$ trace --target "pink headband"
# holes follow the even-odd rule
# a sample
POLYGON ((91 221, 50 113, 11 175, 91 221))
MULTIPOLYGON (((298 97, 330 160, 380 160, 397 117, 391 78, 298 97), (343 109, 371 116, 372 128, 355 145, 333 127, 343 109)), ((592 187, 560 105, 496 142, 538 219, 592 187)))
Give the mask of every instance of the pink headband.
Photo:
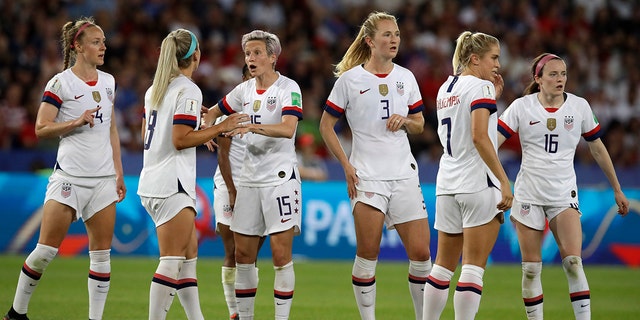
POLYGON ((539 75, 542 69, 547 62, 553 59, 560 59, 561 61, 561 58, 556 55, 552 54, 548 54, 539 60, 539 61, 536 66, 534 77, 539 75))
POLYGON ((86 22, 80 27, 74 37, 73 41, 71 45, 71 48, 74 48, 74 45, 77 39, 81 33, 85 29, 93 24, 86 22))

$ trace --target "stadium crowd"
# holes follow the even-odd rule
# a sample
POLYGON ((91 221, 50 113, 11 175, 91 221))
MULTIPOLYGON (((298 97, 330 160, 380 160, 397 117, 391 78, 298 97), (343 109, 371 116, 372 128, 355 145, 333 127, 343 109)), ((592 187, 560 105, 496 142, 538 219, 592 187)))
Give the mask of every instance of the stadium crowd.
MULTIPOLYGON (((332 72, 366 15, 375 10, 386 11, 397 16, 402 34, 402 49, 395 62, 412 70, 421 86, 427 130, 419 137, 412 137, 412 151, 417 159, 436 162, 442 151, 435 132, 436 122, 435 99, 439 85, 452 73, 450 60, 456 36, 463 30, 476 30, 495 35, 502 42, 501 73, 506 82, 504 92, 498 103, 502 109, 521 94, 531 78, 530 61, 543 51, 561 55, 567 63, 569 78, 567 91, 587 98, 605 132, 603 139, 616 167, 640 166, 640 66, 635 61, 640 48, 640 8, 634 0, 542 0, 538 1, 440 0, 414 0, 396 1, 374 0, 254 0, 250 1, 230 0, 207 1, 185 0, 92 0, 36 0, 0 1, 0 150, 27 149, 55 150, 56 141, 38 140, 34 132, 35 118, 45 82, 62 69, 59 29, 64 22, 82 16, 94 16, 106 33, 108 53, 102 70, 114 74, 118 86, 115 104, 123 153, 139 153, 142 149, 140 138, 143 96, 152 79, 162 38, 171 30, 181 27, 193 30, 202 41, 202 62, 194 78, 204 93, 204 105, 211 106, 241 80, 241 71, 244 61, 239 43, 242 35, 258 27, 277 34, 288 49, 279 57, 277 69, 300 83, 305 102, 304 118, 299 125, 298 134, 312 133, 318 145, 322 144, 318 129, 322 108, 335 79, 332 72)), ((501 157, 519 160, 519 145, 512 143, 502 147, 501 157)), ((577 161, 584 163, 594 162, 584 141, 576 156, 577 161)), ((339 123, 344 145, 348 146, 349 130, 345 123, 339 123)), ((321 147, 318 154, 328 157, 321 147)))

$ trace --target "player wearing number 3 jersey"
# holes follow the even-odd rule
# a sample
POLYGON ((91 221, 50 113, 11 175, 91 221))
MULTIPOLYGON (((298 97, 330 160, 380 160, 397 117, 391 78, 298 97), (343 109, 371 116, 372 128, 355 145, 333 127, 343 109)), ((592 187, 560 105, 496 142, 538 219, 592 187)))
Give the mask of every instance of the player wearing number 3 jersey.
POLYGON ((418 165, 411 152, 407 135, 421 133, 424 125, 422 98, 415 78, 411 71, 392 62, 400 46, 400 33, 395 17, 386 13, 374 12, 369 15, 356 38, 336 68, 337 80, 327 100, 320 126, 321 135, 328 147, 340 162, 345 172, 356 232, 356 255, 352 271, 352 284, 361 319, 375 319, 376 282, 375 274, 383 228, 396 229, 405 247, 409 260, 408 282, 417 320, 422 317, 422 291, 431 266, 429 247, 429 228, 424 200, 418 176, 418 165), (334 128, 336 123, 344 114, 353 134, 353 148, 349 159, 339 142, 334 128))

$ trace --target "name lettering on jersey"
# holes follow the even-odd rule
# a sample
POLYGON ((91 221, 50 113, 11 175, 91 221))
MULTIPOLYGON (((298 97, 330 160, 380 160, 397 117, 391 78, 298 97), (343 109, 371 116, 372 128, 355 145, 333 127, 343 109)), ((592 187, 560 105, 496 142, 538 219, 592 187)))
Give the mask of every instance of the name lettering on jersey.
POLYGON ((402 96, 404 95, 404 83, 402 82, 396 82, 396 86, 398 94, 402 96))
POLYGON ((101 96, 99 91, 93 91, 92 94, 94 101, 98 103, 101 101, 101 96))
POLYGON ((554 118, 548 118, 547 121, 547 128, 551 131, 553 131, 556 127, 556 119, 554 118))
POLYGON ((253 106, 253 111, 256 112, 260 109, 261 105, 261 100, 255 100, 253 106))
POLYGON ((292 92, 291 95, 292 104, 293 106, 302 107, 301 96, 300 94, 296 92, 292 92))
POLYGON ((574 121, 574 116, 570 115, 566 115, 564 119, 564 128, 569 131, 570 131, 573 129, 574 121))
POLYGON ((269 112, 273 112, 275 110, 276 106, 276 97, 268 97, 267 100, 267 105, 266 107, 269 112))
POLYGON ((438 110, 448 108, 460 104, 460 97, 456 95, 452 96, 451 96, 444 98, 438 99, 437 102, 437 108, 438 110))
POLYGON ((493 88, 489 85, 485 85, 487 86, 483 86, 482 90, 485 98, 494 98, 495 96, 495 94, 493 88))
POLYGON ((189 99, 187 98, 185 102, 185 105, 184 110, 185 114, 194 115, 196 115, 198 111, 198 101, 194 99, 189 99))
POLYGON ((379 92, 382 96, 386 96, 388 94, 389 90, 387 84, 380 84, 379 87, 379 92))

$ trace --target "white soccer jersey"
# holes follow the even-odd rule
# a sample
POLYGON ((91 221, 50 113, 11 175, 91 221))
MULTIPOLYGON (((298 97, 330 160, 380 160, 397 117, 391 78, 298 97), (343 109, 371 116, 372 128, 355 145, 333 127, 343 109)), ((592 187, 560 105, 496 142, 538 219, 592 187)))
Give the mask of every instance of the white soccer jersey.
POLYGON ((151 104, 151 88, 148 89, 145 95, 145 112, 146 126, 144 142, 143 163, 143 168, 140 175, 138 190, 138 195, 155 198, 165 198, 178 192, 182 189, 194 200, 196 196, 196 148, 194 147, 177 150, 172 141, 173 125, 180 124, 187 125, 197 130, 200 122, 200 110, 202 103, 202 94, 197 85, 184 75, 180 75, 170 82, 160 108, 153 110, 151 104))
POLYGON ((522 147, 522 162, 515 184, 515 198, 521 202, 539 205, 565 205, 573 203, 578 203, 576 177, 573 164, 576 147, 582 135, 588 141, 593 141, 602 135, 600 127, 587 101, 580 97, 567 93, 564 104, 554 112, 546 109, 541 105, 537 97, 537 92, 515 100, 501 115, 498 128, 501 134, 508 138, 518 131, 522 147))
POLYGON ((74 74, 70 68, 54 76, 47 84, 42 100, 55 106, 59 110, 54 122, 63 122, 78 119, 85 110, 101 107, 95 114, 94 124, 92 128, 88 125, 77 128, 66 134, 61 136, 57 156, 57 167, 69 174, 75 176, 93 177, 115 175, 112 147, 110 137, 111 119, 113 108, 116 85, 112 75, 98 70, 98 79, 95 85, 89 85, 74 74))
POLYGON ((494 85, 489 81, 480 79, 474 76, 450 76, 440 87, 437 98, 438 133, 443 149, 443 154, 440 161, 436 184, 436 195, 450 194, 473 193, 492 185, 500 187, 498 180, 481 158, 472 140, 471 123, 471 112, 479 108, 487 108, 490 112, 488 127, 488 134, 496 150, 497 142, 497 111, 494 85))
MULTIPOLYGON (((244 151, 246 150, 246 144, 244 139, 239 136, 236 136, 231 139, 231 144, 229 152, 229 160, 232 173, 232 177, 235 182, 237 174, 241 171, 244 155, 244 151)), ((214 177, 214 187, 223 190, 228 190, 225 182, 220 171, 220 166, 218 165, 215 172, 214 177)), ((218 124, 225 120, 227 116, 222 116, 217 119, 216 124, 218 124)))
POLYGON ((418 85, 413 74, 407 69, 398 65, 394 64, 393 70, 387 75, 383 77, 370 73, 360 65, 345 72, 337 79, 325 105, 325 111, 336 117, 340 117, 345 114, 353 135, 352 149, 349 161, 356 168, 358 177, 365 180, 395 180, 406 179, 418 175, 418 169, 416 161, 411 152, 406 130, 390 131, 386 128, 387 119, 394 113, 405 117, 409 114, 421 112, 424 108, 418 85))
MULTIPOLYGON (((278 78, 269 88, 262 92, 256 91, 256 79, 250 79, 238 85, 217 104, 225 115, 229 115, 233 113, 240 112, 250 115, 252 124, 281 124, 283 115, 292 115, 302 119, 302 103, 301 90, 295 81, 278 73, 278 78)), ((248 133, 243 138, 246 143, 246 147, 243 158, 241 168, 237 175, 234 172, 234 180, 239 186, 262 187, 279 185, 289 180, 296 170, 297 164, 294 139, 269 137, 264 135, 248 133)))

